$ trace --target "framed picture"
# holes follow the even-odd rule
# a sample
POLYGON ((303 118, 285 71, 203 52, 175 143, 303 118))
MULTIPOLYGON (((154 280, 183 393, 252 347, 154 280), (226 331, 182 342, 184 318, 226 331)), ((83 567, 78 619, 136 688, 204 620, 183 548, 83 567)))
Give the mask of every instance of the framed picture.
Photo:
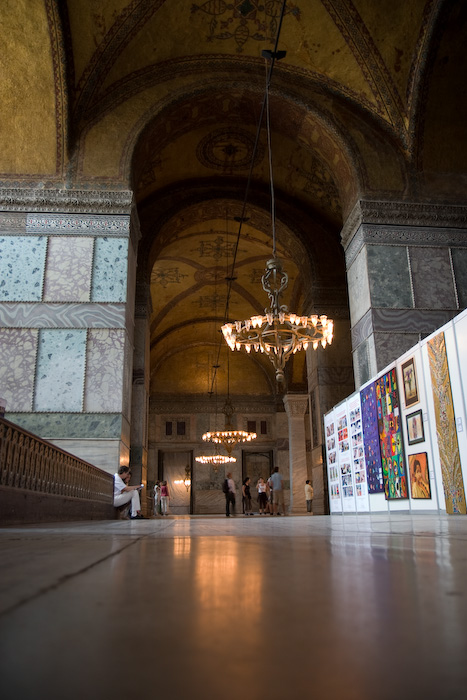
POLYGON ((401 371, 402 369, 402 375, 404 392, 405 404, 407 408, 411 407, 419 402, 418 386, 415 363, 415 359, 411 358, 402 364, 401 371))
POLYGON ((431 499, 431 491, 428 465, 427 452, 411 455, 408 457, 409 461, 409 468, 411 491, 411 495, 412 499, 431 499))
POLYGON ((407 431, 408 439, 408 444, 411 445, 422 442, 425 440, 423 423, 422 410, 419 410, 406 416, 407 431))

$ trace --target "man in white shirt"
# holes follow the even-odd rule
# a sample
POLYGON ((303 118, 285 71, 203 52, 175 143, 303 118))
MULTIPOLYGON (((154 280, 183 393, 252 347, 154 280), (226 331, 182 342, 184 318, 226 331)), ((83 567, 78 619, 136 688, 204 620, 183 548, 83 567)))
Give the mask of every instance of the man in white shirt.
POLYGON ((122 466, 114 476, 114 506, 119 507, 127 503, 131 502, 131 519, 144 519, 141 510, 139 492, 143 487, 142 485, 130 486, 126 483, 129 479, 131 474, 128 466, 122 466))
POLYGON ((311 485, 311 481, 310 480, 306 480, 305 489, 305 496, 307 507, 307 512, 312 513, 313 488, 311 485))
POLYGON ((232 510, 232 515, 235 515, 236 495, 236 490, 235 483, 233 480, 231 472, 227 473, 225 482, 226 482, 224 490, 226 501, 226 517, 230 517, 230 507, 232 510))

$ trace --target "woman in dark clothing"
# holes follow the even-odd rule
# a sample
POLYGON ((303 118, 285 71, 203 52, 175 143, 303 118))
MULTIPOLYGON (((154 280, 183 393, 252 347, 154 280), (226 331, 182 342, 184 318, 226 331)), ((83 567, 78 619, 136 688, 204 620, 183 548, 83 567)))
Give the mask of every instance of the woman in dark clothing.
POLYGON ((242 489, 242 497, 243 511, 245 515, 253 515, 251 507, 250 479, 249 477, 246 477, 243 482, 242 489))

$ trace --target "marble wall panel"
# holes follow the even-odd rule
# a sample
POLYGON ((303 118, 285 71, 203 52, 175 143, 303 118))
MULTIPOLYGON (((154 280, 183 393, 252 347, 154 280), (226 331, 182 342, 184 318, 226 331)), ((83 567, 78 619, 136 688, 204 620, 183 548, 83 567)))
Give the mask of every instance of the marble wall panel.
POLYGON ((125 328, 125 304, 98 304, 70 303, 56 304, 22 303, 18 302, 0 305, 0 327, 33 328, 125 328))
POLYGON ((371 305, 367 263, 366 249, 362 249, 358 254, 350 266, 347 273, 348 281, 349 299, 351 322, 353 326, 366 314, 371 305))
POLYGON ((128 240, 119 238, 113 239, 105 237, 106 238, 96 238, 95 242, 93 272, 92 283, 91 300, 95 302, 122 302, 126 300, 127 288, 128 244, 128 240))
POLYGON ((45 237, 2 236, 0 240, 0 301, 41 301, 47 241, 45 237))
POLYGON ((401 246, 383 246, 373 245, 367 247, 368 272, 370 285, 371 303, 372 307, 401 308, 413 308, 413 303, 409 267, 406 248, 401 246))
POLYGON ((84 410, 88 412, 119 412, 122 408, 123 375, 124 365, 125 331, 113 329, 91 329, 88 333, 85 388, 84 395, 84 410))
POLYGON ((34 411, 81 411, 83 394, 86 342, 86 330, 60 329, 46 330, 42 329, 39 334, 39 339, 34 406, 34 411))
POLYGON ((18 329, 0 328, 0 396, 5 399, 8 411, 30 411, 32 407, 35 369, 35 363, 37 347, 38 331, 34 329, 18 329))
POLYGON ((467 249, 463 248, 453 248, 451 252, 458 298, 460 309, 467 308, 467 249))
POLYGON ((436 309, 447 309, 456 307, 456 303, 453 278, 450 257, 448 249, 424 248, 409 248, 412 273, 415 306, 419 308, 436 309))
POLYGON ((48 245, 43 297, 44 301, 55 302, 63 301, 78 302, 90 302, 90 294, 93 252, 94 238, 60 237, 51 237, 48 245))
POLYGON ((52 413, 17 413, 7 411, 6 418, 12 422, 33 433, 45 439, 57 439, 61 438, 78 439, 83 438, 94 439, 119 439, 122 431, 122 419, 120 414, 74 414, 52 413))
POLYGON ((120 440, 100 440, 84 439, 80 440, 62 439, 54 439, 50 441, 58 447, 91 464, 113 475, 118 469, 121 463, 125 463, 125 460, 121 458, 122 450, 120 440))

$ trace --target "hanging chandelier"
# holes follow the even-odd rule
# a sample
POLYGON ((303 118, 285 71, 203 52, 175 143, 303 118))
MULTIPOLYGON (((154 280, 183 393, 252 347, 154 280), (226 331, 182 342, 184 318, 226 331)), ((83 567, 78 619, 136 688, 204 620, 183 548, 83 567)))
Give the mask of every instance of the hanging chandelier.
POLYGON ((257 433, 234 429, 232 425, 231 420, 233 413, 233 408, 229 396, 225 403, 223 411, 226 417, 224 430, 208 431, 202 435, 202 439, 207 442, 211 442, 223 445, 227 452, 230 460, 236 461, 231 456, 232 451, 237 444, 249 442, 257 437, 257 433))
POLYGON ((280 305, 280 297, 288 283, 288 277, 279 258, 274 257, 267 262, 265 273, 262 277, 262 287, 268 294, 270 301, 270 308, 265 310, 265 314, 253 316, 246 320, 223 324, 222 331, 225 339, 231 350, 245 350, 248 354, 252 350, 266 354, 273 364, 276 371, 277 382, 283 382, 285 364, 292 354, 305 349, 310 345, 315 349, 320 345, 324 348, 333 341, 333 322, 324 315, 302 316, 289 312, 286 305, 280 305))
POLYGON ((216 471, 216 467, 229 463, 236 462, 236 458, 230 456, 215 454, 211 455, 207 455, 201 456, 195 458, 199 463, 204 464, 209 464, 213 466, 216 471))
POLYGON ((222 327, 223 336, 231 350, 245 350, 248 354, 252 350, 263 353, 269 358, 275 369, 277 382, 283 382, 285 364, 292 355, 311 346, 316 350, 320 344, 324 348, 333 341, 333 322, 325 315, 304 316, 290 312, 286 306, 280 304, 280 298, 288 284, 288 276, 282 267, 282 263, 276 254, 276 236, 275 213, 269 99, 269 90, 274 62, 286 56, 286 51, 277 51, 278 32, 275 51, 263 50, 262 55, 271 62, 266 82, 265 103, 271 204, 272 244, 272 258, 267 261, 265 273, 262 277, 262 285, 270 300, 270 307, 265 309, 264 315, 256 315, 246 320, 225 323, 222 327))

